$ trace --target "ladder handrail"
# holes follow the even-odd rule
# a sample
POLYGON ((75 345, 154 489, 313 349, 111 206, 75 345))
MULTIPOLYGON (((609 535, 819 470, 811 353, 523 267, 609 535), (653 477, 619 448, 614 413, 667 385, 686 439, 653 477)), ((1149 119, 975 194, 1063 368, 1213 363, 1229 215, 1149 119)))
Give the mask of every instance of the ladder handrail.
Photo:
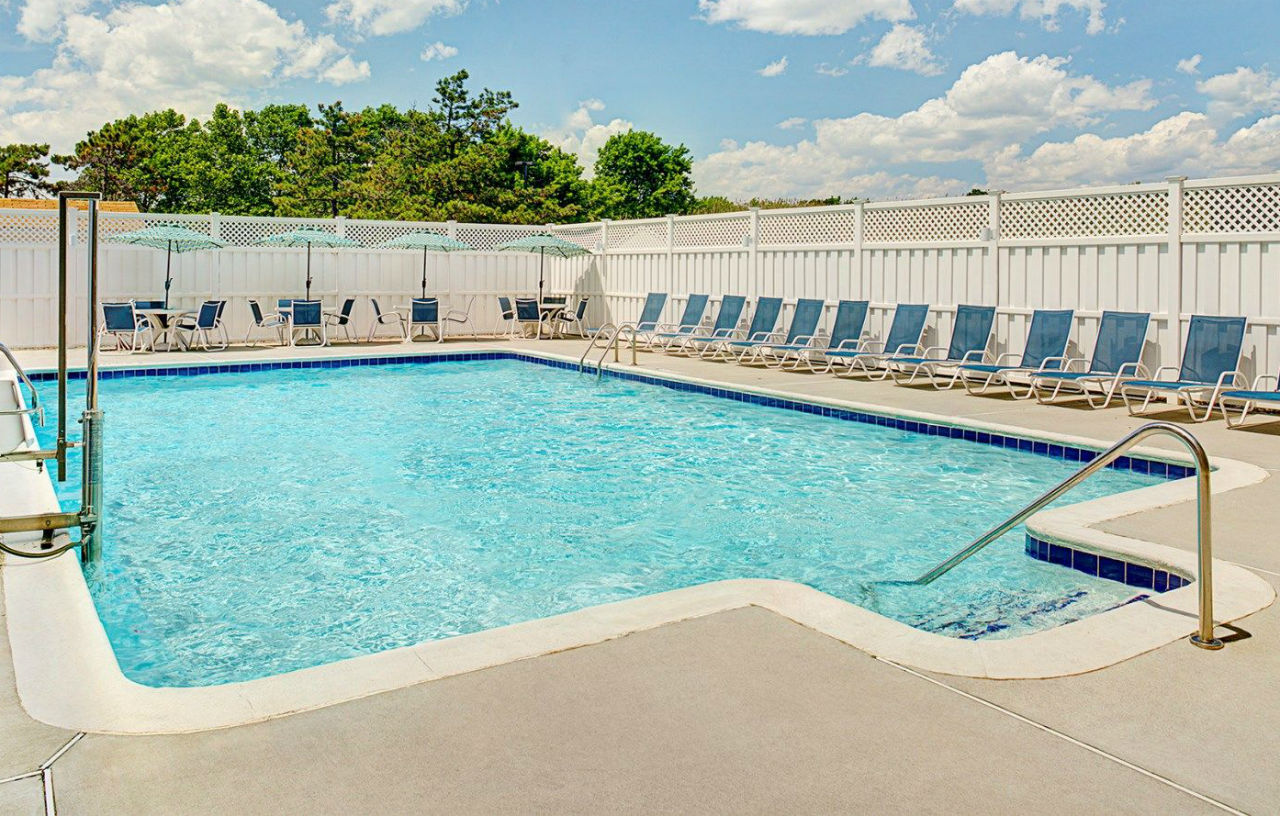
POLYGON ((1224 643, 1214 637, 1212 569, 1212 538, 1211 521, 1210 466, 1206 451, 1196 437, 1181 427, 1167 422, 1154 422, 1145 425, 1127 435, 1063 481, 953 555, 913 580, 874 582, 904 585, 928 585, 978 552, 1115 460, 1144 439, 1159 434, 1172 436, 1182 442, 1195 459, 1197 480, 1197 538, 1199 606, 1198 631, 1190 637, 1193 644, 1206 649, 1221 649, 1224 643))
POLYGON ((589 340, 588 345, 580 357, 578 365, 578 370, 580 374, 584 369, 584 363, 591 350, 596 347, 597 342, 601 336, 610 331, 617 332, 618 326, 613 323, 607 323, 595 330, 589 340))
POLYGON ((44 425, 45 418, 44 409, 39 403, 39 394, 13 353, 4 343, 0 343, 0 351, 15 371, 22 383, 26 385, 30 392, 29 407, 8 411, 0 411, 0 415, 13 414, 35 414, 41 426, 44 425))
POLYGON ((624 332, 629 330, 631 340, 632 366, 637 365, 637 354, 636 339, 637 325, 633 323, 623 323, 615 326, 614 331, 607 345, 596 360, 596 377, 601 378, 603 371, 603 362, 610 350, 614 350, 614 357, 615 363, 619 361, 618 345, 624 332))

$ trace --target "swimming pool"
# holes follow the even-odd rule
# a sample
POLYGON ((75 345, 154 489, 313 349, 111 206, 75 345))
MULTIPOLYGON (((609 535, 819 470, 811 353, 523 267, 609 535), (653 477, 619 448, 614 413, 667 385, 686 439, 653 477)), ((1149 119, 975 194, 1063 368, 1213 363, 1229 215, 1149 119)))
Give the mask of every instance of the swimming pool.
MULTIPOLYGON (((1073 462, 967 441, 726 400, 613 378, 595 379, 514 359, 106 380, 101 391, 108 418, 108 524, 103 573, 87 576, 92 594, 125 676, 146 685, 200 686, 250 679, 723 578, 768 577, 801 582, 927 631, 959 637, 1004 638, 1052 627, 1125 603, 1139 590, 1026 557, 1021 533, 1012 534, 930 587, 868 591, 868 581, 914 576, 1074 469, 1073 462)), ((1077 499, 1154 484, 1156 475, 1112 471, 1086 483, 1077 499)))

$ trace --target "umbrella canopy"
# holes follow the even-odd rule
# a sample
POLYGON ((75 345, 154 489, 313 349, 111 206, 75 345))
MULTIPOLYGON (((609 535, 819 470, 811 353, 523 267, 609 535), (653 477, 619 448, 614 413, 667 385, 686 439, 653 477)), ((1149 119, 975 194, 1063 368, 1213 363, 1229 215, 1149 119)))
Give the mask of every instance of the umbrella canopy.
POLYGON ((546 256, 566 258, 590 254, 587 249, 577 244, 549 234, 536 234, 504 243, 495 248, 499 251, 535 252, 540 255, 538 294, 541 301, 544 282, 543 269, 546 256))
POLYGON ((221 248, 227 246, 225 242, 186 228, 166 225, 162 225, 112 236, 108 240, 120 243, 145 246, 166 250, 165 309, 169 304, 169 293, 172 281, 171 268, 171 256, 173 252, 181 253, 190 251, 221 248))
POLYGON ((270 236, 257 242, 261 245, 268 245, 292 247, 307 247, 307 257, 306 299, 310 300, 310 290, 312 282, 311 269, 311 249, 313 245, 325 247, 355 247, 360 246, 359 242, 318 229, 304 228, 270 236))
POLYGON ((423 253, 422 282, 422 297, 426 298, 427 272, 427 252, 473 251, 473 247, 449 237, 432 232, 415 232, 400 236, 383 243, 380 247, 393 248, 422 249, 423 253))

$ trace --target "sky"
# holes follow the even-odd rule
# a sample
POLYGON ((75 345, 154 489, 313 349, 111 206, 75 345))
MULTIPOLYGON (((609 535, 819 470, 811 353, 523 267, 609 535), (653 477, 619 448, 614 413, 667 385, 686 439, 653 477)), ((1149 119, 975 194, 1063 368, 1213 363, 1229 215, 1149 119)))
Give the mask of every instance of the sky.
POLYGON ((316 0, 0 0, 0 142, 45 142, 64 152, 88 131, 115 117, 168 107, 202 118, 221 100, 237 106, 341 100, 348 109, 385 103, 425 107, 437 79, 465 67, 476 87, 511 90, 519 104, 512 121, 577 154, 587 168, 607 136, 635 127, 689 147, 699 194, 744 199, 841 196, 902 199, 960 194, 975 186, 1014 191, 1280 171, 1280 0, 316 0))

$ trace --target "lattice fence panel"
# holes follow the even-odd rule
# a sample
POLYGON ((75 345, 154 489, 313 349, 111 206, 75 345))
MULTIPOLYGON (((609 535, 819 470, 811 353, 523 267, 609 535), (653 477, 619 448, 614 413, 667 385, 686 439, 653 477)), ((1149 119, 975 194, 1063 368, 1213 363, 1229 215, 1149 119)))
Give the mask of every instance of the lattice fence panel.
POLYGON ((760 216, 760 241, 762 246, 851 243, 855 240, 857 214, 855 210, 825 210, 794 213, 772 213, 761 211, 760 216))
POLYGON ((335 221, 324 219, 276 219, 230 216, 222 216, 219 231, 220 238, 230 246, 239 246, 244 247, 257 245, 267 237, 297 229, 318 229, 336 233, 335 221))
POLYGON ((20 244, 43 243, 57 244, 58 221, 56 213, 46 211, 16 210, 0 210, 0 243, 15 243, 20 244))
POLYGON ((356 241, 366 247, 377 247, 387 241, 409 234, 424 232, 430 232, 442 235, 448 235, 448 225, 443 223, 376 221, 375 221, 348 220, 344 222, 346 237, 356 241))
POLYGON ((602 230, 599 223, 556 226, 552 231, 554 235, 568 241, 576 243, 593 252, 599 251, 602 237, 602 230))
POLYGON ((654 219, 652 220, 610 223, 608 234, 608 249, 666 249, 668 226, 666 219, 654 219))
POLYGON ((989 204, 985 201, 970 203, 957 203, 895 208, 866 207, 864 217, 864 241, 876 242, 976 241, 980 239, 980 231, 989 224, 989 204))
POLYGON ((531 235, 545 232, 545 228, 533 226, 506 225, 457 224, 457 240, 464 242, 478 251, 485 252, 492 251, 499 245, 506 242, 531 235))
POLYGON ((1038 199, 1015 199, 1002 201, 1001 220, 1002 237, 1009 239, 1057 238, 1078 238, 1112 236, 1132 236, 1164 234, 1168 228, 1168 196, 1164 190, 1104 195, 1038 199))
POLYGON ((1184 189, 1184 224, 1184 234, 1280 232, 1280 183, 1221 187, 1191 188, 1184 189))
POLYGON ((684 219, 678 218, 674 220, 674 246, 678 248, 745 246, 750 232, 750 215, 734 215, 711 219, 684 219))

